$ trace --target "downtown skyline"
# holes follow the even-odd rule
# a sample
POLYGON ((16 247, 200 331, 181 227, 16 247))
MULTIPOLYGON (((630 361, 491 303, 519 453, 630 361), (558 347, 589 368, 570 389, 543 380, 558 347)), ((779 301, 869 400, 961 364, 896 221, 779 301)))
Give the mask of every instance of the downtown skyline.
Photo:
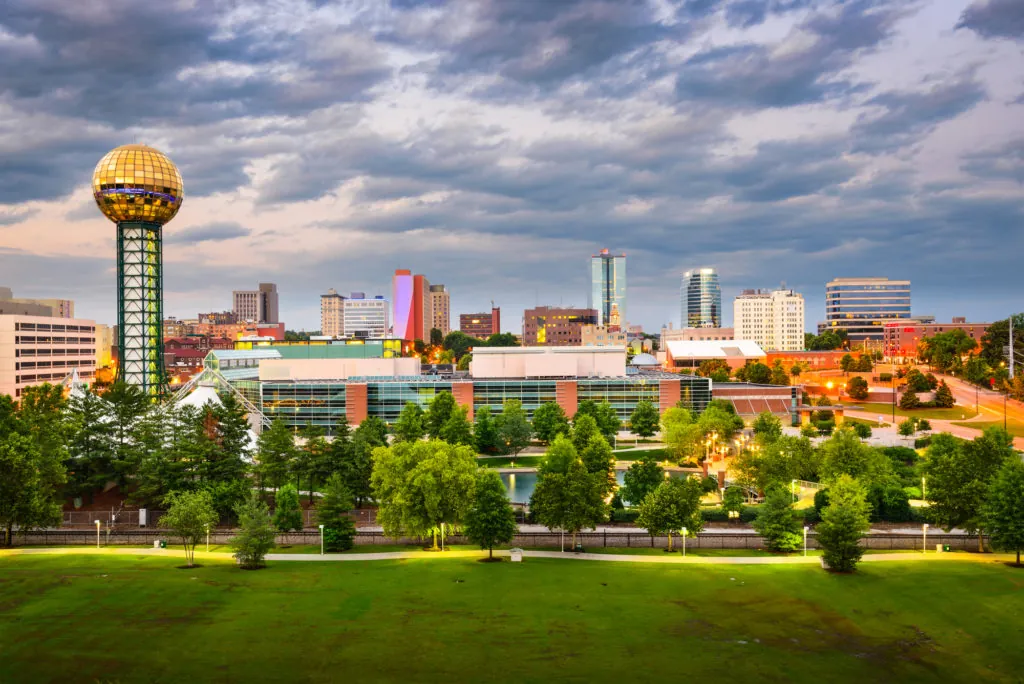
POLYGON ((64 3, 10 3, 0 21, 0 57, 22 67, 1 77, 5 167, 0 173, 0 270, 3 282, 25 296, 74 298, 81 316, 112 323, 116 316, 114 243, 108 224, 96 214, 88 186, 95 162, 111 147, 136 140, 161 148, 180 166, 188 200, 165 236, 165 313, 180 317, 227 306, 231 290, 258 281, 279 283, 281 317, 293 329, 319 327, 319 296, 328 288, 386 293, 395 268, 410 268, 450 287, 452 314, 489 310, 492 299, 506 311, 503 328, 515 331, 521 310, 538 305, 586 306, 589 287, 588 256, 604 246, 629 257, 629 321, 652 331, 677 318, 679 275, 703 264, 719 270, 725 303, 744 289, 785 285, 806 297, 808 329, 824 317, 825 282, 837 277, 880 276, 913 281, 915 313, 995 321, 1015 309, 1021 282, 1012 259, 1021 249, 1024 106, 1020 3, 998 0, 987 3, 779 3, 761 16, 743 2, 720 3, 707 11, 670 3, 403 3, 399 8, 369 1, 363 10, 302 6, 292 16, 271 8, 138 8, 140 32, 116 47, 103 40, 123 3, 107 2, 112 12, 86 11, 64 3))

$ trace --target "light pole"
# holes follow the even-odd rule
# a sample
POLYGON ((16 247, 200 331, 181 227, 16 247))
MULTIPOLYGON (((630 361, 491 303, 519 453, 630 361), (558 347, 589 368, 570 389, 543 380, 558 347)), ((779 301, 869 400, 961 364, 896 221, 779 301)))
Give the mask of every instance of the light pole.
POLYGON ((926 501, 926 476, 922 476, 921 482, 922 486, 922 500, 926 501))
POLYGON ((804 554, 805 558, 807 555, 807 539, 808 537, 809 527, 804 525, 803 530, 804 554))
POLYGON ((210 535, 209 525, 207 523, 206 528, 206 552, 209 553, 210 535))
POLYGON ((684 558, 686 555, 686 542, 687 528, 683 526, 681 532, 683 547, 682 554, 684 558))
POLYGON ((324 524, 320 524, 319 527, 320 532, 321 550, 321 556, 325 555, 324 554, 324 524))
POLYGON ((922 527, 923 541, 922 553, 926 553, 927 541, 927 531, 929 527, 929 523, 924 523, 922 527))
POLYGON ((101 524, 100 520, 95 520, 96 530, 96 545, 98 550, 100 547, 100 528, 101 524))

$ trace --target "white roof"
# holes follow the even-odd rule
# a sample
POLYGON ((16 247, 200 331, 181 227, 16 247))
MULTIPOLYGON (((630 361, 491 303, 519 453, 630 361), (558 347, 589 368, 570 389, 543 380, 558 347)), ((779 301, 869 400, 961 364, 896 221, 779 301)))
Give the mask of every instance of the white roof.
POLYGON ((207 384, 199 384, 196 388, 179 402, 179 406, 189 406, 197 408, 201 408, 208 404, 212 404, 215 406, 222 406, 222 401, 218 395, 215 387, 207 384))
POLYGON ((709 359, 720 358, 754 358, 767 356, 764 351, 755 341, 745 340, 708 340, 702 341, 670 340, 666 342, 668 353, 675 359, 684 358, 709 359))

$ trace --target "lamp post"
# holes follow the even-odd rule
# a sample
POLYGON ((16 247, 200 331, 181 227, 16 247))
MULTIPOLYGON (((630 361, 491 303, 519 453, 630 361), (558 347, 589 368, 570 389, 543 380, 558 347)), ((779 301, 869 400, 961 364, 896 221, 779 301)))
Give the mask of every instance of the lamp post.
POLYGON ((324 554, 324 528, 325 528, 324 524, 320 524, 319 527, 320 532, 321 550, 321 556, 325 555, 324 554))
POLYGON ((99 519, 95 520, 96 530, 96 544, 98 550, 100 547, 100 529, 101 523, 99 519))
POLYGON ((210 535, 209 525, 207 523, 206 528, 206 552, 209 553, 210 535))
POLYGON ((926 476, 922 476, 921 480, 922 488, 922 500, 926 501, 926 476))
POLYGON ((808 537, 809 527, 804 525, 803 530, 804 556, 807 557, 807 539, 808 537))
POLYGON ((929 523, 924 523, 922 527, 923 541, 922 553, 926 553, 927 541, 927 531, 929 527, 929 523))
POLYGON ((683 527, 681 531, 682 541, 683 545, 682 554, 684 558, 686 555, 686 542, 687 528, 683 527))

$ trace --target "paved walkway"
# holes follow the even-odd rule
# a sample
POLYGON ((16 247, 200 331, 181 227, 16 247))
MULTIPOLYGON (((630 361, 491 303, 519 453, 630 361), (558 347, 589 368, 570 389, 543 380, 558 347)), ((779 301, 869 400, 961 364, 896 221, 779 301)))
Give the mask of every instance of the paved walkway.
MULTIPOLYGON (((542 558, 581 561, 713 565, 771 565, 820 564, 820 556, 741 556, 723 557, 690 555, 683 557, 679 552, 656 555, 602 554, 549 551, 523 551, 524 558, 542 558)), ((415 559, 430 560, 486 557, 486 551, 462 550, 434 553, 417 551, 346 554, 267 554, 266 561, 348 562, 415 559)), ((0 551, 0 561, 6 556, 23 555, 64 555, 68 554, 153 556, 184 558, 184 551, 175 549, 104 548, 83 547, 63 547, 59 548, 20 548, 0 551)), ((910 561, 928 561, 1003 562, 1012 561, 1016 558, 1010 554, 936 553, 907 552, 906 553, 864 554, 862 561, 867 562, 910 561)), ((224 552, 208 552, 196 550, 196 562, 201 563, 203 559, 231 560, 232 554, 224 552)), ((495 550, 494 556, 507 557, 511 554, 509 550, 495 550)))

